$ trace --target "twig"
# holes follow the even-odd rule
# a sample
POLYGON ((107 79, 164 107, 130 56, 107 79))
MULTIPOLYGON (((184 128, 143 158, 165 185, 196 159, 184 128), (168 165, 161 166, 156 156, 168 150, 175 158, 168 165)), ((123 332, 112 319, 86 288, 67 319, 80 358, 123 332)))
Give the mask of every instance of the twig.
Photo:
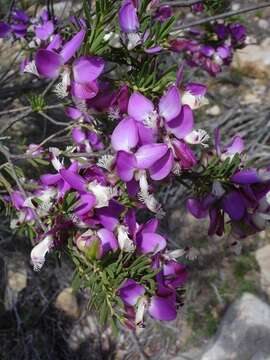
POLYGON ((247 8, 234 11, 225 12, 225 13, 213 16, 195 21, 188 24, 184 24, 176 27, 172 30, 181 30, 189 28, 195 26, 200 25, 214 21, 218 20, 223 19, 237 15, 249 12, 268 7, 270 6, 270 2, 266 3, 265 3, 258 5, 254 5, 247 8))
POLYGON ((11 18, 12 13, 15 3, 16 0, 11 0, 9 8, 7 15, 7 21, 9 22, 11 18))
POLYGON ((175 0, 177 1, 172 1, 162 2, 156 5, 158 6, 155 7, 159 7, 167 5, 169 6, 176 7, 189 7, 198 3, 202 2, 202 0, 193 0, 179 1, 175 0))
POLYGON ((51 117, 42 111, 39 111, 40 116, 41 115, 50 122, 58 126, 67 126, 68 124, 69 123, 57 121, 55 120, 51 117))
MULTIPOLYGON (((14 168, 14 165, 11 159, 9 151, 3 146, 0 146, 0 151, 6 158, 10 166, 13 178, 22 194, 23 194, 26 200, 27 196, 27 195, 18 177, 14 168)), ((45 226, 38 215, 34 209, 32 209, 33 212, 38 223, 44 232, 46 232, 47 231, 45 226)))
POLYGON ((0 130, 0 135, 2 134, 15 124, 17 122, 21 120, 27 116, 32 112, 32 109, 29 110, 24 113, 17 116, 17 117, 7 124, 2 128, 0 130))
POLYGON ((24 111, 25 110, 30 109, 30 107, 28 106, 24 106, 26 107, 22 107, 14 109, 13 109, 2 111, 0 112, 0 116, 5 115, 16 112, 24 111))

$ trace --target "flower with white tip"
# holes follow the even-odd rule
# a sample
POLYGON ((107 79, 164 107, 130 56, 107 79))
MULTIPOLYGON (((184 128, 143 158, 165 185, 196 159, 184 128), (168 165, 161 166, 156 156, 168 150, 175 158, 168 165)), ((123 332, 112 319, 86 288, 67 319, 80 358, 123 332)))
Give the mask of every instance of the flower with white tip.
POLYGON ((97 162, 97 166, 101 167, 109 171, 111 170, 115 160, 115 157, 112 155, 103 155, 97 162))
POLYGON ((61 73, 62 78, 61 82, 56 85, 54 89, 54 93, 56 94, 58 98, 62 99, 68 96, 69 95, 68 88, 69 88, 71 83, 70 78, 70 74, 69 70, 64 70, 62 74, 61 73))
POLYGON ((31 260, 33 265, 34 271, 38 271, 41 269, 45 262, 45 257, 46 255, 50 250, 53 245, 53 237, 50 235, 48 235, 33 248, 31 252, 31 260))
POLYGON ((132 240, 131 238, 130 240, 128 229, 127 227, 123 225, 119 225, 118 227, 117 225, 117 236, 118 242, 120 249, 126 252, 132 252, 135 250, 135 246, 132 240))
POLYGON ((144 296, 138 300, 138 301, 136 305, 136 312, 135 319, 136 329, 138 330, 144 327, 143 323, 145 311, 148 303, 147 298, 144 296))
POLYGON ((30 62, 25 66, 24 71, 24 73, 29 73, 34 75, 39 76, 39 74, 34 60, 30 62))
POLYGON ((190 144, 198 144, 204 147, 208 147, 207 141, 208 142, 210 138, 210 137, 206 131, 202 129, 197 129, 199 130, 194 130, 189 134, 185 137, 185 141, 190 144))
POLYGON ((96 180, 88 184, 88 190, 92 192, 94 195, 96 199, 96 203, 95 207, 98 208, 105 207, 109 205, 109 201, 114 197, 117 195, 117 189, 107 186, 100 185, 96 180))

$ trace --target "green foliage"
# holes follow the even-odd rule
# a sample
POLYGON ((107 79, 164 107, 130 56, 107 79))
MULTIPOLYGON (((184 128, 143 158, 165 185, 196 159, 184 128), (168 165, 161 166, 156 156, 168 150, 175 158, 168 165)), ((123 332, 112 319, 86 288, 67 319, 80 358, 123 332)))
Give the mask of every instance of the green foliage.
POLYGON ((89 6, 88 1, 84 0, 83 4, 84 14, 89 24, 90 29, 87 35, 87 39, 84 46, 84 53, 87 54, 103 55, 108 49, 108 45, 104 38, 105 34, 111 30, 106 29, 107 24, 111 23, 116 15, 119 8, 119 2, 111 0, 96 0, 96 7, 95 16, 92 16, 89 6))
POLYGON ((101 324, 104 325, 108 323, 115 327, 118 321, 124 323, 124 311, 123 304, 118 295, 118 291, 125 280, 131 278, 143 285, 146 289, 148 296, 154 295, 155 289, 155 283, 154 278, 160 270, 154 270, 151 266, 151 259, 144 255, 136 257, 134 253, 125 253, 118 251, 115 253, 109 253, 100 259, 99 256, 99 240, 94 240, 84 253, 79 252, 70 241, 69 248, 69 252, 76 267, 73 280, 73 287, 75 291, 80 288, 90 290, 91 297, 88 306, 99 314, 101 324))
POLYGON ((204 0, 203 2, 205 7, 209 14, 209 15, 213 15, 221 13, 229 10, 230 4, 230 0, 204 0))
POLYGON ((199 196, 203 196, 208 193, 212 190, 213 182, 216 181, 220 182, 223 187, 225 188, 230 186, 230 179, 231 177, 241 165, 241 159, 239 154, 235 154, 232 159, 228 157, 225 161, 221 161, 221 159, 217 156, 213 156, 212 160, 208 164, 208 165, 203 168, 202 172, 199 173, 197 177, 193 178, 194 182, 193 191, 199 196))
POLYGON ((39 112, 43 110, 46 105, 46 103, 44 97, 41 95, 35 95, 33 94, 29 96, 28 99, 29 102, 33 112, 39 112))

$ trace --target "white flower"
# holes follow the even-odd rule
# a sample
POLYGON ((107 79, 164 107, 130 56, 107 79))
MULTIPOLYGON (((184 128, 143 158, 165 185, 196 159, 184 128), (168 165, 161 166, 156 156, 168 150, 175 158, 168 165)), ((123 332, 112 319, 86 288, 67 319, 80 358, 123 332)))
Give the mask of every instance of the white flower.
POLYGON ((128 43, 127 44, 127 49, 130 51, 134 49, 136 47, 141 43, 141 38, 139 34, 137 33, 128 33, 127 36, 128 43))
POLYGON ((200 95, 193 95, 191 92, 187 91, 183 93, 182 100, 182 105, 189 105, 189 107, 193 110, 197 109, 201 107, 209 104, 209 103, 208 99, 204 96, 200 95))
POLYGON ((97 166, 101 167, 109 171, 110 171, 113 165, 115 158, 113 155, 104 155, 98 160, 97 165, 97 166))
POLYGON ((144 315, 146 308, 146 307, 148 303, 146 297, 141 297, 138 301, 136 305, 136 310, 135 321, 136 327, 140 328, 139 329, 143 327, 143 321, 144 315))
POLYGON ((114 48, 121 48, 122 46, 121 39, 119 34, 112 32, 108 32, 110 33, 105 34, 103 39, 105 40, 103 41, 108 41, 110 46, 114 48))
POLYGON ((53 244, 53 237, 50 235, 48 235, 32 249, 31 254, 31 258, 33 265, 35 271, 39 271, 41 269, 45 262, 45 257, 47 253, 49 251, 53 244))
POLYGON ((26 73, 30 73, 34 75, 39 76, 39 74, 34 60, 32 61, 25 66, 24 71, 26 73))
POLYGON ((166 257, 166 259, 170 260, 174 260, 185 255, 186 251, 183 249, 178 249, 171 251, 167 252, 164 256, 166 257))
POLYGON ((154 129, 152 128, 156 128, 157 124, 158 115, 157 111, 154 110, 148 114, 143 120, 144 125, 148 127, 154 129))
POLYGON ((205 130, 201 129, 197 129, 199 130, 194 130, 189 134, 185 137, 185 141, 190 144, 199 144, 203 146, 204 147, 208 147, 207 142, 210 138, 210 137, 205 130))
POLYGON ((121 250, 128 252, 133 252, 135 248, 135 246, 132 240, 129 236, 128 229, 127 227, 123 225, 119 225, 118 227, 117 225, 117 237, 119 246, 121 250))
POLYGON ((70 75, 69 70, 65 70, 62 74, 62 81, 55 86, 54 91, 58 98, 62 99, 68 96, 69 95, 68 88, 70 85, 70 75))
POLYGON ((114 188, 101 185, 96 181, 96 180, 88 184, 88 190, 92 192, 94 195, 96 199, 96 203, 95 207, 98 208, 105 207, 109 205, 109 201, 114 197, 117 195, 117 190, 114 188))

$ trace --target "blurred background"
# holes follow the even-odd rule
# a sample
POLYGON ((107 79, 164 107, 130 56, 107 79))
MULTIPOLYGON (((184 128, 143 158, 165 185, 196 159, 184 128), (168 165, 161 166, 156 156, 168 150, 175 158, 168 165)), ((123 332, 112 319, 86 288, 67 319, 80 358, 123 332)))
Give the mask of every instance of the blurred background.
MULTIPOLYGON (((207 222, 193 219, 185 210, 184 203, 186 195, 178 185, 169 184, 161 191, 162 202, 166 204, 166 217, 162 220, 161 231, 167 234, 173 248, 189 248, 189 280, 182 293, 178 319, 174 322, 166 324, 147 320, 146 328, 138 335, 123 330, 117 339, 112 336, 110 329, 100 329, 94 314, 86 312, 87 294, 74 294, 70 286, 73 271, 68 259, 59 264, 51 256, 39 274, 32 270, 29 259, 31 248, 30 241, 21 234, 11 232, 9 219, 2 209, 0 225, 0 360, 50 360, 149 359, 182 360, 186 359, 215 360, 266 360, 270 358, 270 234, 266 231, 241 243, 229 243, 227 238, 207 237, 207 222)), ((249 45, 235 55, 232 66, 215 78, 191 71, 189 76, 208 84, 209 105, 196 112, 196 123, 210 132, 219 125, 221 129, 223 140, 228 142, 235 133, 243 136, 248 147, 248 158, 264 165, 269 164, 270 129, 270 7, 242 16, 238 19, 247 26, 249 45)), ((28 115, 20 111, 16 116, 8 114, 1 115, 2 110, 24 107, 27 103, 27 96, 44 90, 47 85, 28 76, 20 76, 18 68, 17 45, 12 46, 0 39, 0 136, 5 136, 12 153, 22 152, 25 144, 41 142, 46 136, 60 129, 35 114, 28 115)), ((80 1, 56 2, 55 12, 62 15, 80 6, 80 1)), ((45 1, 17 1, 18 5, 33 12, 36 6, 42 6, 45 1)), ((231 7, 235 10, 256 3, 256 1, 232 1, 231 7)), ((9 6, 10 1, 0 0, 0 19, 4 16, 9 6)), ((194 15, 184 10, 180 18, 189 22, 194 15)), ((64 117, 61 111, 53 111, 53 117, 61 121, 64 117)), ((53 141, 55 146, 66 139, 60 136, 53 141)))

